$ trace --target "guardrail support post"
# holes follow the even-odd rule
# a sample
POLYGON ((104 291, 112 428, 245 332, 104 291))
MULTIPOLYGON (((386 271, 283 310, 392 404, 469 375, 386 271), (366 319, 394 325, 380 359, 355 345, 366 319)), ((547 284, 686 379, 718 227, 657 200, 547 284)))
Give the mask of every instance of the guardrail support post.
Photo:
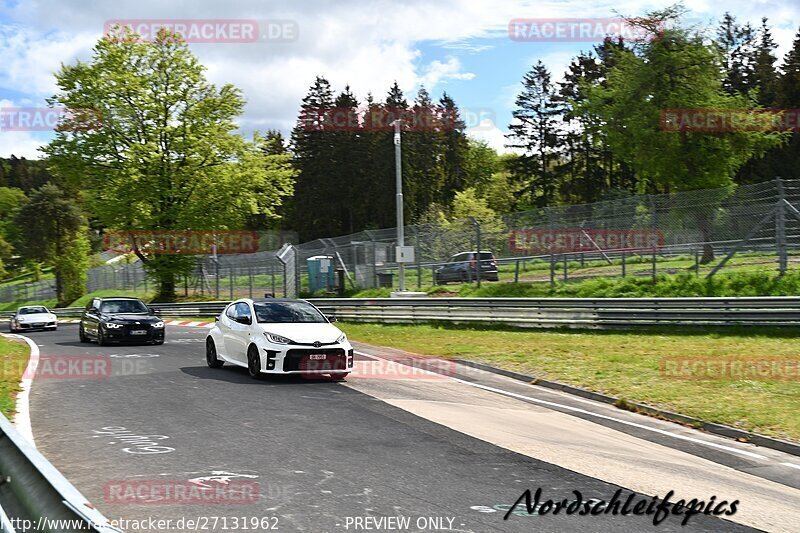
POLYGON ((655 246, 652 251, 652 279, 655 284, 656 278, 657 269, 656 264, 656 251, 655 246))

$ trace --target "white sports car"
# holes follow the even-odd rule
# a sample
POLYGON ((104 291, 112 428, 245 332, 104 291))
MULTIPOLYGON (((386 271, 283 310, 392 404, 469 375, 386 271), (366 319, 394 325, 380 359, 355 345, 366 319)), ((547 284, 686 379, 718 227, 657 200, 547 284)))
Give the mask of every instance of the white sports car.
POLYGON ((209 368, 219 368, 226 362, 247 368, 250 375, 257 378, 261 373, 275 374, 328 375, 341 380, 353 370, 353 350, 344 333, 331 323, 335 318, 328 318, 313 305, 303 300, 266 298, 262 299, 241 299, 229 304, 217 319, 206 340, 206 358, 209 368))
POLYGON ((35 305, 37 306, 24 306, 19 308, 11 318, 9 327, 11 332, 15 332, 39 329, 49 329, 56 330, 58 322, 56 315, 52 313, 44 306, 35 305))

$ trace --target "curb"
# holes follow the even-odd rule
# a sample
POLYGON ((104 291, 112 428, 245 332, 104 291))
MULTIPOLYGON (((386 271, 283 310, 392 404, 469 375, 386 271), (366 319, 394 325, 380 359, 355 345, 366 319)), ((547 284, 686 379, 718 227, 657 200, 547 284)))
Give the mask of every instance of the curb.
MULTIPOLYGON (((732 427, 705 421, 692 417, 625 400, 625 405, 633 408, 628 410, 701 429, 709 433, 747 442, 800 457, 800 445, 790 442, 754 433, 743 431, 732 427)), ((502 369, 481 363, 459 359, 453 361, 463 365, 507 377, 534 385, 556 390, 618 407, 622 399, 558 382, 542 379, 516 372, 502 369)))

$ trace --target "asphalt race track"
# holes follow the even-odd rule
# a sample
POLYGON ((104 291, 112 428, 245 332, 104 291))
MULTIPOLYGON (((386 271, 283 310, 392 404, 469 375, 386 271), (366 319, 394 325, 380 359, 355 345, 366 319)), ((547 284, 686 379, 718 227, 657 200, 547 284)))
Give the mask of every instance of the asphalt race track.
MULTIPOLYGON (((76 324, 63 325, 57 331, 28 334, 40 346, 41 362, 71 357, 100 363, 93 374, 35 378, 30 398, 32 428, 37 448, 109 518, 130 520, 125 531, 281 531, 285 532, 404 531, 514 532, 531 531, 791 531, 800 499, 800 458, 716 437, 487 374, 454 366, 436 379, 402 379, 390 371, 368 377, 350 376, 346 383, 279 376, 254 381, 241 368, 208 369, 204 359, 205 328, 168 327, 164 346, 101 346, 79 343, 76 324), (670 516, 655 527, 651 516, 526 514, 524 503, 505 521, 504 512, 527 489, 542 489, 543 499, 575 501, 574 489, 586 499, 610 500, 617 489, 644 501, 673 489, 677 499, 740 499, 738 513, 730 517, 695 514, 683 528, 680 516, 670 516), (114 488, 157 484, 179 482, 210 491, 257 486, 257 494, 235 504, 228 499, 189 502, 155 498, 125 502, 114 488), (171 519, 173 523, 153 528, 148 519, 171 519), (192 528, 177 520, 198 520, 192 528), (407 525, 388 517, 408 517, 407 525)), ((374 368, 375 352, 361 345, 360 368, 374 368)), ((390 350, 376 353, 381 357, 399 358, 390 350)), ((380 363, 383 370, 403 362, 380 363)))

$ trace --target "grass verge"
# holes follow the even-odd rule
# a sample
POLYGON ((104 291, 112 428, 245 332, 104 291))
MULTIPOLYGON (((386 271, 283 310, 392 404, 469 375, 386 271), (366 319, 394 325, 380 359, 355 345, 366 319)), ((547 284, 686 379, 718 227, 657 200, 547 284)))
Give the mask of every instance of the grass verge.
POLYGON ((2 362, 2 374, 0 374, 0 410, 4 415, 10 419, 15 413, 16 399, 17 394, 20 390, 20 381, 27 364, 30 352, 29 347, 24 343, 16 342, 0 337, 0 359, 2 362))
POLYGON ((798 334, 781 331, 746 331, 700 333, 689 331, 639 332, 590 332, 459 328, 433 325, 406 326, 346 323, 339 325, 352 340, 397 348, 420 354, 466 359, 573 385, 658 408, 779 438, 800 442, 800 379, 797 374, 798 354, 798 334), (782 358, 794 363, 794 379, 723 379, 689 380, 666 376, 661 372, 662 358, 782 358))

